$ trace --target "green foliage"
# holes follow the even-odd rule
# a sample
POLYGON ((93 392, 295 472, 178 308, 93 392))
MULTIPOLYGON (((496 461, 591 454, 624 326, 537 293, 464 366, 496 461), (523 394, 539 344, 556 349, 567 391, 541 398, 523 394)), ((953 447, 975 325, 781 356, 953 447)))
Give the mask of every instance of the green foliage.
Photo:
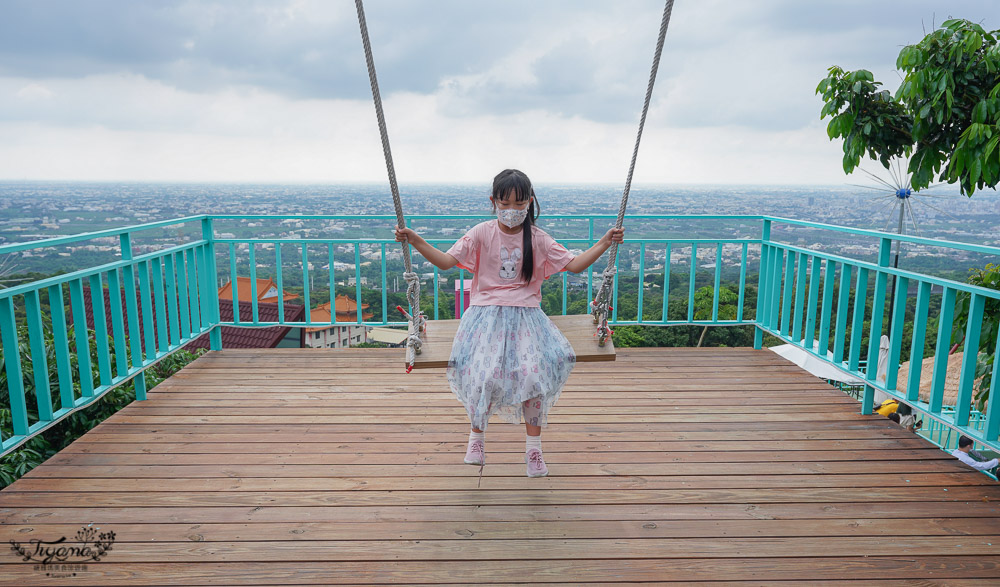
POLYGON ((866 155, 879 161, 888 169, 892 159, 908 153, 912 142, 911 129, 913 120, 900 103, 895 101, 888 90, 878 90, 882 83, 874 81, 873 73, 866 70, 846 71, 834 65, 828 69, 829 76, 821 81, 815 93, 821 93, 825 103, 820 118, 833 117, 827 127, 829 139, 843 137, 843 166, 845 173, 850 173, 859 165, 861 157, 866 155))
MULTIPOLYGON (((976 379, 982 378, 976 389, 975 401, 978 409, 984 411, 988 400, 995 358, 998 329, 1000 325, 1000 300, 986 298, 975 375, 976 379)), ((968 324, 971 296, 968 292, 959 292, 956 304, 956 312, 951 342, 956 343, 963 339, 968 324)), ((971 268, 968 283, 989 289, 1000 290, 1000 266, 988 263, 984 269, 971 268)))
POLYGON ((5 457, 0 465, 0 487, 5 487, 9 485, 45 460, 41 453, 31 448, 22 448, 5 457))
MULTIPOLYGON (((694 316, 695 320, 708 320, 712 318, 712 314, 714 303, 714 288, 710 286, 706 286, 696 290, 694 300, 695 305, 694 316)), ((737 305, 739 297, 739 293, 727 286, 721 286, 719 290, 719 298, 718 319, 723 320, 735 320, 737 315, 737 305)))
POLYGON ((391 345, 385 343, 377 342, 363 342, 359 343, 351 344, 351 348, 391 348, 391 345))
POLYGON ((996 186, 1000 178, 1000 77, 1000 47, 998 31, 987 32, 978 24, 962 19, 948 20, 916 44, 905 47, 899 53, 896 66, 905 75, 894 97, 877 87, 881 86, 867 70, 845 71, 836 66, 829 68, 829 76, 821 81, 816 91, 825 101, 820 118, 834 116, 827 128, 830 138, 844 138, 844 171, 849 174, 857 167, 863 154, 879 161, 887 168, 893 157, 910 156, 908 171, 912 174, 912 187, 918 191, 936 181, 958 183, 963 194, 970 196, 978 189, 996 186))
MULTIPOLYGON (((696 325, 677 325, 666 328, 659 326, 623 325, 614 328, 612 339, 616 347, 687 347, 704 346, 723 347, 752 346, 755 326, 726 326, 714 328, 696 325)), ((736 284, 720 284, 720 297, 719 320, 736 320, 738 293, 736 284)), ((714 294, 714 286, 703 286, 695 291, 695 320, 711 319, 714 294)), ((687 320, 688 303, 686 297, 682 299, 671 299, 668 304, 667 318, 672 321, 687 320)), ((757 289, 750 283, 755 280, 748 278, 744 298, 744 317, 748 320, 754 320, 757 289)), ((645 306, 644 319, 661 320, 660 309, 663 299, 652 297, 645 306)), ((627 293, 626 300, 631 299, 635 293, 622 290, 627 293)), ((688 276, 680 276, 685 284, 688 276)))
POLYGON ((940 173, 941 180, 960 184, 963 193, 970 195, 978 188, 993 187, 1000 178, 1000 161, 990 156, 996 149, 1000 116, 1000 102, 995 94, 999 88, 1000 47, 997 37, 999 31, 987 32, 979 25, 966 20, 953 19, 944 22, 940 28, 924 37, 919 43, 902 49, 897 60, 897 68, 906 73, 896 96, 915 117, 912 131, 915 148, 910 164, 914 188, 929 186, 935 173, 940 173))
MULTIPOLYGON (((694 319, 699 320, 711 320, 713 311, 715 291, 713 287, 707 286, 696 290, 694 300, 694 319)), ((737 314, 738 292, 734 291, 728 287, 720 286, 719 294, 718 319, 723 320, 736 320, 737 314)), ((701 347, 709 327, 704 325, 696 347, 701 347)))

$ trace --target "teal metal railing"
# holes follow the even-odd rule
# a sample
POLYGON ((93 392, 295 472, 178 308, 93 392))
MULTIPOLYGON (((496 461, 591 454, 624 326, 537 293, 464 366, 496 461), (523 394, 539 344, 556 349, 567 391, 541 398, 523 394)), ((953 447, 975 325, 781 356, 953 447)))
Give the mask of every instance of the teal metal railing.
MULTIPOLYGON (((212 350, 222 350, 221 327, 405 326, 402 316, 391 307, 390 278, 402 272, 398 244, 390 237, 395 216, 308 215, 304 216, 206 215, 0 247, 0 255, 40 250, 109 237, 117 240, 117 260, 0 291, 0 324, 7 388, 8 434, 0 434, 0 455, 8 452, 72 412, 85 407, 114 387, 134 380, 137 400, 147 397, 142 371, 206 333, 212 350), (386 238, 289 238, 270 236, 249 222, 369 222, 386 238), (312 320, 308 309, 344 294, 356 301, 353 319, 312 320), (133 255, 135 239, 182 228, 192 232, 187 242, 160 244, 149 253, 133 255), (274 279, 277 309, 274 319, 262 319, 258 279, 274 279), (299 287, 305 312, 302 320, 287 320, 283 291, 299 287), (249 277, 250 300, 241 300, 238 286, 220 301, 219 286, 249 277), (233 304, 233 319, 222 321, 219 304, 233 304), (382 309, 366 318, 364 304, 382 309), (240 315, 240 304, 250 303, 249 317, 240 315), (219 227, 236 224, 230 233, 219 227)), ((997 450, 1000 410, 991 403, 982 418, 970 426, 973 386, 985 301, 1000 298, 1000 291, 890 267, 890 248, 894 240, 997 260, 1000 248, 876 232, 768 216, 704 215, 700 216, 630 215, 626 244, 620 248, 613 293, 612 325, 673 325, 754 326, 754 346, 761 349, 765 333, 792 344, 865 380, 861 412, 871 414, 875 389, 910 404, 939 425, 997 450), (966 351, 955 409, 942 402, 956 296, 969 296, 970 317, 964 343, 966 351), (817 241, 844 239, 870 244, 875 261, 849 258, 793 244, 801 230, 811 231, 817 241), (935 369, 929 401, 919 399, 919 383, 926 336, 933 339, 935 369), (863 365, 877 365, 881 333, 890 332, 889 367, 884 381, 863 365), (901 350, 906 332, 911 344, 909 385, 900 391, 896 385, 901 350), (886 287, 896 281, 895 304, 886 308, 886 287), (931 298, 941 309, 930 317, 931 298)), ((544 216, 542 226, 570 249, 588 249, 615 220, 615 216, 544 216)), ((603 265, 601 260, 582 275, 556 275, 557 301, 551 313, 586 313, 603 265)), ((424 272, 430 318, 441 319, 442 303, 455 300, 441 285, 451 278, 461 292, 470 276, 460 268, 442 272, 433 267, 424 272)), ((471 225, 483 216, 420 215, 407 218, 410 226, 440 223, 471 225)), ((436 246, 445 250, 455 238, 428 238, 436 246)), ((995 395, 999 378, 994 368, 992 390, 995 395)))
POLYGON ((1 438, 3 455, 73 412, 90 405, 109 390, 128 381, 134 381, 136 396, 140 401, 146 397, 145 379, 137 375, 200 335, 211 331, 217 340, 218 307, 212 285, 211 220, 202 216, 0 247, 0 254, 65 245, 82 241, 111 237, 117 238, 120 260, 0 290, 0 335, 6 379, 0 392, 6 401, 0 406, 14 434, 1 438), (133 237, 153 229, 199 222, 208 237, 143 255, 133 255, 133 237))
MULTIPOLYGON (((923 426, 915 432, 948 452, 958 447, 959 434, 953 428, 931 419, 927 426, 923 426)), ((973 409, 970 415, 970 426, 980 430, 986 425, 986 415, 977 410, 973 409)), ((997 479, 996 469, 983 472, 991 477, 997 479)), ((947 406, 942 409, 945 414, 954 413, 954 408, 947 406)), ((973 450, 982 450, 983 444, 977 443, 973 445, 973 450)))
MULTIPOLYGON (((757 339, 765 332, 792 344, 866 381, 861 413, 872 414, 875 390, 911 405, 914 409, 940 425, 996 449, 1000 422, 1000 409, 995 401, 989 403, 981 425, 970 424, 977 359, 980 353, 985 301, 1000 299, 1000 291, 890 267, 892 241, 897 240, 922 245, 988 255, 995 261, 1000 248, 865 231, 779 218, 767 218, 763 221, 762 244, 762 276, 757 339), (779 223, 838 231, 872 239, 877 243, 876 262, 863 262, 771 240, 772 226, 779 223), (963 342, 963 357, 954 409, 945 409, 944 395, 957 295, 961 294, 969 297, 969 316, 963 342), (933 373, 927 401, 919 399, 926 336, 933 337, 933 373), (912 333, 906 389, 897 389, 901 351, 907 329, 912 333), (877 378, 881 336, 885 333, 890 338, 885 379, 877 378), (935 317, 929 311, 933 287, 941 288, 940 309, 935 317), (891 308, 887 307, 887 288, 894 279, 896 294, 891 308), (928 333, 930 318, 937 320, 937 329, 928 333), (908 311, 908 301, 914 297, 913 311, 908 311), (863 358, 869 368, 859 367, 863 358)), ((996 398, 1000 360, 995 360, 989 397, 996 398)))

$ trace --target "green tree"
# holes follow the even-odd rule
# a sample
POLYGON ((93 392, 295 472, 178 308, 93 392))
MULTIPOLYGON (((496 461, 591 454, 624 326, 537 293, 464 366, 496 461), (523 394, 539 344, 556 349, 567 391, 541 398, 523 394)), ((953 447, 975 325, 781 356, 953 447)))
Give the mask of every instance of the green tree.
POLYGON ((997 147, 1000 136, 1000 30, 988 32, 969 20, 953 19, 947 21, 916 44, 904 47, 898 55, 896 66, 903 74, 902 82, 894 95, 879 89, 881 85, 868 70, 846 71, 836 65, 828 69, 828 76, 820 82, 816 90, 825 101, 820 118, 833 117, 827 128, 829 138, 843 138, 843 168, 849 174, 858 166, 863 155, 879 161, 888 169, 892 158, 910 156, 908 170, 912 175, 912 187, 917 191, 936 181, 958 183, 963 194, 971 196, 975 190, 996 186, 1000 178, 1000 151, 997 147))
MULTIPOLYGON (((714 287, 707 286, 698 289, 695 293, 694 302, 695 308, 693 317, 697 320, 711 320, 714 303, 714 287)), ((718 318, 722 320, 735 320, 737 316, 738 293, 727 287, 720 287, 719 296, 718 318)), ((709 327, 704 326, 695 347, 701 347, 709 327)))

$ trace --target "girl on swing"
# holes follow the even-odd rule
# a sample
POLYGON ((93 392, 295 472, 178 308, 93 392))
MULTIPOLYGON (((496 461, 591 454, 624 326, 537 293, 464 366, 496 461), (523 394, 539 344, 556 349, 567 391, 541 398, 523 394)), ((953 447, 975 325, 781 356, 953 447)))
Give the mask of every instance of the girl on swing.
POLYGON ((580 272, 592 265, 614 242, 622 243, 624 229, 611 229, 592 247, 576 257, 535 224, 540 209, 529 178, 519 170, 507 169, 495 176, 490 201, 497 218, 475 225, 444 254, 409 228, 395 230, 396 241, 410 244, 439 269, 446 270, 456 265, 473 273, 470 307, 463 313, 454 341, 446 373, 451 389, 465 407, 472 424, 465 463, 482 467, 485 463, 484 440, 488 420, 493 413, 508 423, 524 422, 526 431, 526 469, 528 477, 546 476, 548 472, 541 451, 541 428, 547 426, 547 417, 577 360, 571 345, 540 308, 542 281, 560 271, 580 272))

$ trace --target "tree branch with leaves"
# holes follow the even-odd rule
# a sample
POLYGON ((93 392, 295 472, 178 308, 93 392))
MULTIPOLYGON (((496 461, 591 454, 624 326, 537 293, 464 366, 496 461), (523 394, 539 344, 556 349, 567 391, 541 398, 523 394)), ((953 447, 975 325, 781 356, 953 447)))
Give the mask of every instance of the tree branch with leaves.
POLYGON ((1000 30, 987 32, 981 25, 962 19, 948 20, 916 44, 903 47, 895 65, 903 74, 902 83, 893 95, 867 70, 846 71, 838 66, 832 66, 815 91, 825 100, 820 119, 832 117, 826 129, 830 139, 843 138, 843 166, 845 173, 854 172, 864 155, 879 162, 888 169, 893 158, 909 157, 908 169, 914 191, 925 188, 935 181, 958 184, 962 193, 970 197, 977 189, 995 188, 1000 179, 1000 44, 1000 30))

